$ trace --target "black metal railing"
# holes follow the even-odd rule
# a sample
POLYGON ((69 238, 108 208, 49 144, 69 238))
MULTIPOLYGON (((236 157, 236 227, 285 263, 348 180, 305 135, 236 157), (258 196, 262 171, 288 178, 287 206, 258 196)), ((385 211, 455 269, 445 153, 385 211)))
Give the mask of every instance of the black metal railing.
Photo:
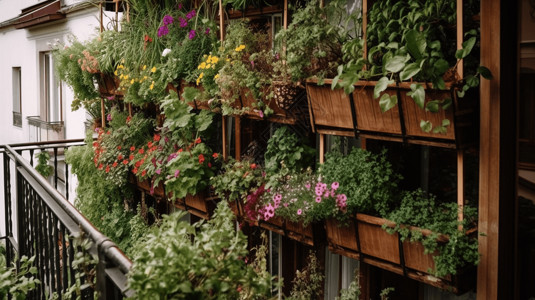
MULTIPOLYGON (((96 267, 96 286, 84 291, 82 299, 92 299, 94 290, 98 292, 99 299, 120 299, 126 296, 132 296, 126 285, 126 274, 131 266, 131 262, 113 242, 101 233, 79 212, 69 203, 69 176, 68 167, 62 160, 63 153, 69 147, 84 144, 82 140, 46 142, 0 146, 0 152, 3 156, 3 172, 5 235, 1 239, 6 239, 6 262, 11 265, 16 256, 35 256, 35 265, 38 271, 37 276, 41 283, 26 299, 44 299, 55 293, 61 298, 62 293, 74 284, 78 270, 72 266, 76 253, 73 242, 67 237, 78 237, 82 235, 91 240, 92 246, 89 251, 94 257, 98 257, 98 263, 96 267), (36 162, 34 157, 38 151, 49 151, 55 173, 47 180, 34 169, 36 162), (64 192, 58 192, 58 188, 64 192)), ((77 274, 83 278, 87 274, 77 274)))

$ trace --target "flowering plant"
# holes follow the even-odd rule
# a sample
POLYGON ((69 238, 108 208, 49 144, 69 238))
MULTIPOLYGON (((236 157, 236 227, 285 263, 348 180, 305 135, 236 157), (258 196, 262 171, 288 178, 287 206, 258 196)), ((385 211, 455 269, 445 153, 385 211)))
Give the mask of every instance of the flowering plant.
POLYGON ((257 210, 259 214, 259 218, 266 221, 275 216, 279 216, 287 220, 294 222, 301 222, 305 225, 311 222, 321 220, 332 215, 346 212, 347 204, 347 198, 345 194, 339 192, 339 182, 334 182, 329 185, 323 182, 313 173, 310 168, 306 172, 289 175, 285 183, 275 188, 266 191, 261 197, 260 206, 257 210))
POLYGON ((265 174, 260 166, 246 159, 239 161, 231 158, 228 162, 224 163, 222 167, 221 173, 216 176, 212 177, 210 181, 215 190, 215 193, 220 197, 229 201, 233 201, 245 199, 247 195, 251 193, 259 187, 263 183, 265 174))
POLYGON ((156 66, 151 67, 146 65, 139 67, 139 70, 130 70, 129 67, 121 63, 117 67, 114 73, 120 80, 120 90, 125 91, 124 101, 139 105, 152 101, 163 96, 167 83, 158 80, 161 74, 160 70, 156 66))

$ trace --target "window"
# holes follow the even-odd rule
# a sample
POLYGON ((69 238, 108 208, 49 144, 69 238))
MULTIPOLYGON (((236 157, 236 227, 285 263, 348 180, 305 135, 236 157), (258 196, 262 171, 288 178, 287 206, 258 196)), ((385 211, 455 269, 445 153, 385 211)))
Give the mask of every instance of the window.
POLYGON ((63 108, 61 85, 54 74, 54 70, 53 57, 51 52, 40 52, 40 93, 41 91, 40 114, 41 120, 51 123, 54 122, 59 122, 63 121, 63 113, 62 106, 63 108))
POLYGON ((22 106, 21 83, 21 67, 12 67, 12 80, 13 102, 13 125, 18 127, 22 127, 22 116, 21 112, 22 106))

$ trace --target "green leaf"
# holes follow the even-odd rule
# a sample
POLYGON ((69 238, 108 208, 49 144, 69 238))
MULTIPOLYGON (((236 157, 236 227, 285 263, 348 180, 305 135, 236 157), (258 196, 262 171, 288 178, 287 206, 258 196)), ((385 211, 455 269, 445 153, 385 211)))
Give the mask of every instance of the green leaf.
POLYGON ((405 38, 407 43, 407 49, 412 56, 417 60, 422 58, 425 52, 427 45, 425 36, 421 33, 416 31, 417 30, 410 30, 405 34, 405 38))
POLYGON ((421 64, 417 62, 406 65, 405 68, 401 71, 400 76, 400 80, 403 81, 407 80, 413 77, 418 74, 421 70, 420 65, 421 64))
POLYGON ((472 49, 476 42, 476 37, 472 37, 470 38, 462 44, 463 48, 456 51, 455 56, 458 59, 462 59, 469 55, 472 50, 472 49))
POLYGON ((471 75, 466 77, 466 84, 471 87, 477 87, 479 84, 479 79, 475 76, 471 75))
POLYGON ((451 98, 447 98, 442 101, 442 108, 443 110, 447 110, 452 104, 452 100, 451 98))
POLYGON ((383 113, 389 110, 395 106, 397 105, 397 96, 395 95, 390 96, 390 95, 386 93, 382 95, 380 100, 379 103, 381 110, 383 113))
POLYGON ((442 126, 446 126, 445 127, 450 125, 451 124, 449 119, 444 119, 442 122, 442 126))
POLYGON ((447 129, 443 126, 435 126, 437 127, 433 128, 432 132, 435 133, 445 134, 447 133, 447 129))
POLYGON ((390 72, 395 73, 399 72, 400 71, 405 67, 405 62, 409 59, 405 56, 403 56, 397 55, 388 60, 385 65, 385 69, 390 72))
POLYGON ((380 98, 379 97, 381 92, 385 91, 387 88, 389 84, 393 84, 394 82, 393 80, 389 80, 385 75, 384 77, 380 78, 376 85, 374 89, 374 99, 380 98))
POLYGON ((426 106, 425 110, 428 111, 435 113, 437 113, 439 110, 439 106, 440 100, 433 100, 428 102, 427 102, 425 106, 426 106))
POLYGON ((425 91, 423 87, 419 84, 412 83, 410 87, 412 92, 408 92, 407 95, 411 97, 419 107, 423 109, 424 108, 425 98, 425 91))
POLYGON ((192 87, 185 87, 184 90, 183 94, 182 92, 182 97, 184 98, 186 102, 190 102, 194 100, 200 95, 200 91, 196 88, 192 87))
POLYGON ((477 72, 484 78, 489 80, 493 78, 492 74, 490 70, 484 66, 480 66, 477 68, 477 72))
POLYGON ((446 72, 449 68, 449 63, 445 60, 441 58, 436 61, 434 65, 436 73, 438 74, 442 74, 446 72))
POLYGON ((427 121, 421 120, 420 124, 420 128, 423 129, 421 130, 427 133, 431 131, 432 127, 432 125, 430 121, 427 121))
POLYGON ((457 94, 459 98, 463 98, 465 95, 465 91, 463 90, 459 90, 458 89, 457 94))

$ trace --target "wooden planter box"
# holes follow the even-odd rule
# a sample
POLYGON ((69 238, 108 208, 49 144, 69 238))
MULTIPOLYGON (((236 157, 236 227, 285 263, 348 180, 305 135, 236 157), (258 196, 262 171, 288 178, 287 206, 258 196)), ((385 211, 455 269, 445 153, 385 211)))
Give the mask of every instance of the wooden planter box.
POLYGON ((129 176, 129 182, 134 185, 137 189, 156 198, 166 198, 165 188, 163 184, 163 182, 159 182, 159 183, 151 192, 151 189, 152 183, 150 179, 146 179, 142 181, 139 180, 135 175, 130 173, 129 176))
POLYGON ((209 191, 205 191, 199 193, 195 195, 188 195, 184 198, 180 199, 176 199, 174 202, 175 207, 188 212, 194 215, 204 219, 210 219, 211 216, 216 207, 217 203, 219 199, 215 196, 210 195, 209 191))
POLYGON ((123 96, 123 93, 118 91, 119 85, 120 87, 120 82, 117 76, 109 75, 105 73, 99 73, 97 78, 99 91, 101 97, 123 96))
POLYGON ((307 80, 307 93, 312 127, 315 132, 353 137, 359 134, 370 138, 404 141, 412 143, 442 146, 453 148, 463 148, 467 145, 477 143, 478 115, 477 96, 469 95, 458 101, 454 88, 443 90, 433 90, 422 84, 426 90, 426 103, 432 100, 452 99, 452 105, 446 110, 441 109, 436 113, 428 112, 418 107, 412 98, 406 94, 410 91, 410 83, 404 82, 397 85, 391 85, 381 94, 397 95, 399 104, 383 114, 380 108, 378 99, 374 99, 373 94, 376 82, 370 81, 360 81, 354 84, 356 88, 350 96, 346 95, 342 89, 331 90, 331 80, 326 79, 324 86, 319 86, 315 80, 307 80), (443 119, 448 119, 450 123, 445 134, 441 133, 425 132, 420 127, 421 120, 430 121, 434 127, 442 124, 443 119))
MULTIPOLYGON (((437 254, 425 254, 423 245, 421 243, 405 241, 401 242, 397 233, 391 234, 382 229, 382 225, 386 223, 394 224, 385 219, 362 214, 358 214, 345 226, 340 226, 336 220, 327 220, 325 225, 329 249, 335 253, 353 258, 361 261, 408 277, 443 289, 448 289, 455 293, 461 293, 471 288, 474 281, 470 276, 474 277, 472 272, 476 268, 468 268, 464 270, 459 270, 455 276, 435 277, 427 272, 436 268, 432 256, 437 254)), ((439 242, 447 242, 447 237, 441 237, 439 242)))
POLYGON ((320 230, 313 224, 309 224, 305 227, 301 222, 297 223, 288 221, 276 216, 267 221, 259 220, 252 221, 246 217, 243 208, 243 204, 239 201, 233 201, 229 203, 231 209, 240 221, 244 221, 253 226, 257 226, 287 237, 307 245, 312 246, 314 245, 315 237, 315 233, 317 234, 320 230))
MULTIPOLYGON (((192 87, 196 88, 200 91, 203 92, 203 88, 202 86, 198 86, 193 83, 186 82, 185 80, 181 80, 179 87, 175 89, 175 90, 178 94, 180 100, 185 101, 185 100, 182 96, 183 92, 186 87, 192 87)), ((188 102, 188 105, 198 110, 202 109, 205 110, 211 110, 210 106, 207 101, 193 100, 195 101, 188 102)))

